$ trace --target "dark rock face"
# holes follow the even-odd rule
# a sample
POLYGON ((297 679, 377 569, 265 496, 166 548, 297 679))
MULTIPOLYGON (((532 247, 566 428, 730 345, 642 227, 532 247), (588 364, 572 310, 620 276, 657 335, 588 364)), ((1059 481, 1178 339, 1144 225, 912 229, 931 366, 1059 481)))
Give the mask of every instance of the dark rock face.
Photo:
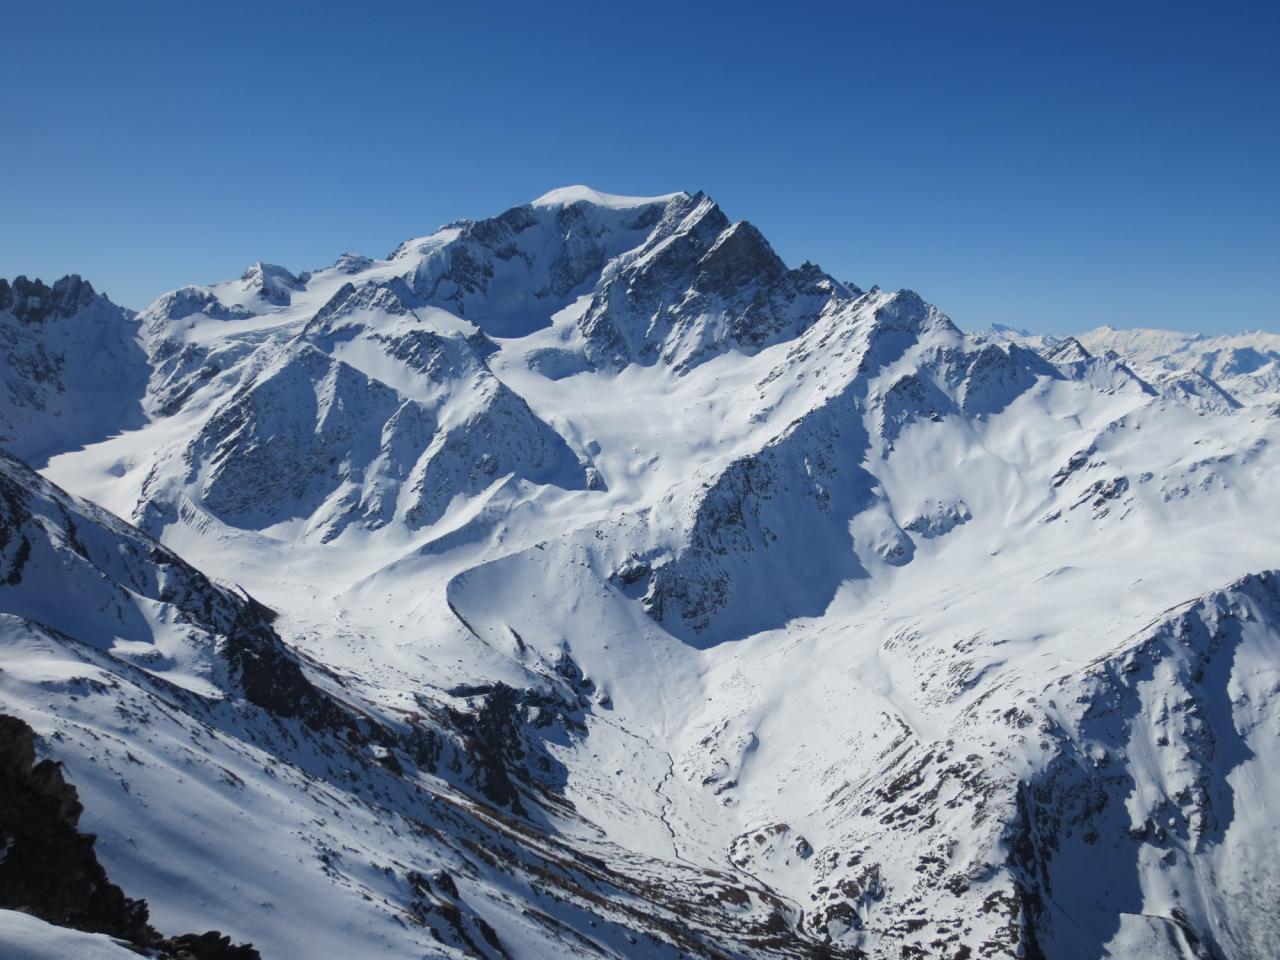
POLYGON ((200 934, 184 934, 164 941, 165 948, 171 952, 175 960, 235 960, 261 960, 259 952, 250 945, 237 945, 232 943, 230 938, 215 930, 200 934))
POLYGON ((501 683, 476 692, 482 699, 479 710, 473 714, 450 709, 440 718, 458 734, 476 786, 489 801, 521 816, 527 813, 520 791, 522 785, 547 801, 558 802, 568 773, 545 748, 544 739, 557 730, 563 735, 584 736, 585 730, 581 718, 584 703, 579 695, 591 686, 572 662, 567 660, 577 678, 573 680, 562 674, 566 687, 563 693, 534 690, 518 690, 501 683))
POLYGON ((729 345, 755 351, 779 338, 806 329, 831 300, 856 296, 857 290, 837 282, 810 263, 789 271, 757 228, 746 222, 731 223, 717 205, 701 194, 675 199, 668 205, 636 257, 597 288, 590 305, 578 323, 586 342, 586 356, 597 367, 621 367, 630 362, 652 363, 659 359, 684 370, 729 345))
POLYGON ((6 852, 0 860, 0 906, 23 910, 49 922, 144 943, 152 939, 146 903, 126 897, 120 888, 110 883, 94 852, 95 837, 77 832, 82 808, 75 788, 66 782, 59 765, 49 760, 36 761, 33 730, 18 718, 0 714, 0 848, 6 852))
POLYGON ((77 831, 82 808, 76 788, 65 780, 60 766, 52 760, 36 760, 34 730, 20 718, 0 714, 0 867, 0 907, 25 911, 50 923, 123 939, 140 949, 156 950, 177 960, 262 960, 252 945, 232 945, 230 938, 216 931, 165 938, 149 925, 147 902, 128 898, 107 876, 95 853, 95 837, 77 831))
POLYGON ((240 687, 246 699, 276 717, 296 719, 315 730, 344 731, 361 740, 354 720, 337 702, 310 682, 296 659, 269 625, 274 612, 250 598, 240 612, 227 636, 225 656, 237 674, 240 687))
POLYGON ((42 323, 49 319, 70 317, 93 302, 98 296, 91 284, 74 274, 62 277, 51 288, 38 279, 33 281, 23 276, 18 276, 10 287, 7 281, 0 279, 0 310, 10 311, 20 320, 26 323, 42 323))
POLYGON ((133 313, 111 302, 77 275, 68 275, 51 286, 19 276, 12 284, 0 279, 0 446, 41 465, 50 456, 96 441, 144 422, 141 404, 148 374, 145 354, 135 339, 137 328, 133 313))
POLYGON ((468 734, 467 743, 476 767, 479 789, 489 800, 500 806, 509 806, 514 813, 523 814, 525 810, 507 768, 507 759, 514 759, 518 762, 523 756, 517 719, 518 695, 512 688, 499 684, 489 696, 478 715, 473 718, 457 715, 458 725, 468 734))
MULTIPOLYGON (((445 245, 419 247, 417 251, 426 255, 413 272, 408 285, 414 307, 427 304, 444 308, 477 324, 488 334, 502 336, 523 335, 546 325, 551 314, 567 303, 574 291, 584 291, 610 259, 639 243, 664 214, 665 200, 630 209, 614 210, 583 202, 543 207, 527 205, 510 209, 499 216, 479 221, 459 220, 446 226, 458 235, 445 245)), ((392 260, 416 252, 409 246, 403 245, 392 254, 392 260)))
POLYGON ((20 528, 29 516, 26 491, 10 477, 0 472, 0 585, 17 586, 22 582, 23 572, 30 555, 31 541, 20 528))

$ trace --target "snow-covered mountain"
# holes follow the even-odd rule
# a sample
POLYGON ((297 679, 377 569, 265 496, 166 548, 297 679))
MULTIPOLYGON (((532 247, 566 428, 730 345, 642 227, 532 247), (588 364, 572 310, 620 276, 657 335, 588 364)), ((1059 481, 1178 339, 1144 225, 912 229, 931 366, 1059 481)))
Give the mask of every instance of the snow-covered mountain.
MULTIPOLYGON (((571 186, 487 220, 454 222, 379 259, 350 253, 310 273, 257 263, 236 280, 170 292, 133 317, 77 280, 6 286, 5 447, 0 469, 0 710, 31 726, 79 792, 103 867, 163 930, 218 929, 270 960, 346 952, 358 956, 1264 957, 1277 934, 1276 732, 1280 730, 1280 583, 1276 550, 1280 415, 1265 373, 1280 355, 1264 333, 1212 339, 1105 330, 1070 338, 1036 338, 1004 327, 969 336, 912 291, 861 290, 808 264, 788 269, 761 234, 699 193, 628 199, 571 186), (76 372, 106 351, 116 385, 76 372)), ((38 922, 0 917, 0 935, 40 943, 38 922)))
POLYGON ((1187 396, 1208 397, 1213 404, 1280 402, 1280 334, 1257 331, 1211 337, 1156 329, 1117 329, 1105 325, 1071 337, 1039 336, 1006 326, 994 325, 984 335, 999 342, 1016 343, 1043 351, 1062 349, 1065 343, 1073 343, 1076 349, 1101 356, 1114 353, 1155 386, 1187 396))
POLYGON ((120 430, 141 427, 145 422, 141 407, 148 375, 147 358, 137 342, 137 325, 132 312, 113 304, 79 276, 70 275, 51 286, 19 276, 11 283, 0 277, 0 446, 33 463, 42 464, 49 455, 102 439, 120 430))

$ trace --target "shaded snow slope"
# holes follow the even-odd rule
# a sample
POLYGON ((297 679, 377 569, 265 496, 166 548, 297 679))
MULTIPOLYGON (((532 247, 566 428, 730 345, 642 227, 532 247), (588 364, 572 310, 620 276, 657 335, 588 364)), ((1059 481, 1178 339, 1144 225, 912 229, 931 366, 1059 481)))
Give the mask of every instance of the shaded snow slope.
POLYGON ((91 934, 56 926, 18 911, 0 909, 0 944, 4 945, 6 960, 64 960, 68 957, 76 957, 82 960, 136 960, 137 953, 128 946, 103 934, 91 934))
POLYGON ((11 283, 0 278, 0 447, 41 465, 50 456, 144 424, 141 402, 148 374, 147 360, 138 341, 138 326, 131 311, 118 307, 78 276, 70 275, 50 286, 20 276, 11 283))

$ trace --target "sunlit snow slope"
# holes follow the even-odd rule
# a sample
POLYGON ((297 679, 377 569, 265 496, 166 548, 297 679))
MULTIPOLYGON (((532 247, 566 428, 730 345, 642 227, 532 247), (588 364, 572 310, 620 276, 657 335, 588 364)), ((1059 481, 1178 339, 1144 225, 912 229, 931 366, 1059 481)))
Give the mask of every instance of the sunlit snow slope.
MULTIPOLYGON (((1268 957, 1280 932, 1280 574, 1279 344, 1263 333, 1211 340, 1105 328, 1074 338, 1037 338, 1003 328, 967 335, 912 291, 861 290, 808 263, 789 268, 750 223, 733 221, 702 193, 632 199, 569 186, 487 220, 454 222, 379 259, 352 254, 309 274, 256 263, 239 279, 169 292, 135 316, 72 284, 0 286, 0 334, 16 345, 1 371, 0 445, 32 465, 0 458, 0 708, 30 723, 79 789, 106 870, 167 929, 218 929, 278 960, 316 956, 645 957, 1268 957), (120 357, 118 390, 72 372, 100 355, 96 342, 120 357)), ((2 923, 32 956, 36 925, 2 923)))

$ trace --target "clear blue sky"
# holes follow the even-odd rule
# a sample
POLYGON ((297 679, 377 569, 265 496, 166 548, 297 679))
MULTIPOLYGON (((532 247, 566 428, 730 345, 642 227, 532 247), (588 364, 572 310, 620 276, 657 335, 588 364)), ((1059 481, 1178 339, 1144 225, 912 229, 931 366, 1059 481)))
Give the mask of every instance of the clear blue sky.
POLYGON ((582 183, 615 193, 709 192, 731 217, 754 221, 791 264, 810 258, 845 280, 916 289, 970 329, 997 321, 1052 332, 1109 323, 1208 330, 1280 327, 1280 4, 1066 3, 489 3, 85 3, 9 0, 3 16, 0 276, 81 273, 119 301, 137 307, 176 285, 227 278, 259 258, 299 270, 324 265, 346 249, 383 256, 401 240, 458 217, 490 215, 563 184, 582 183))

